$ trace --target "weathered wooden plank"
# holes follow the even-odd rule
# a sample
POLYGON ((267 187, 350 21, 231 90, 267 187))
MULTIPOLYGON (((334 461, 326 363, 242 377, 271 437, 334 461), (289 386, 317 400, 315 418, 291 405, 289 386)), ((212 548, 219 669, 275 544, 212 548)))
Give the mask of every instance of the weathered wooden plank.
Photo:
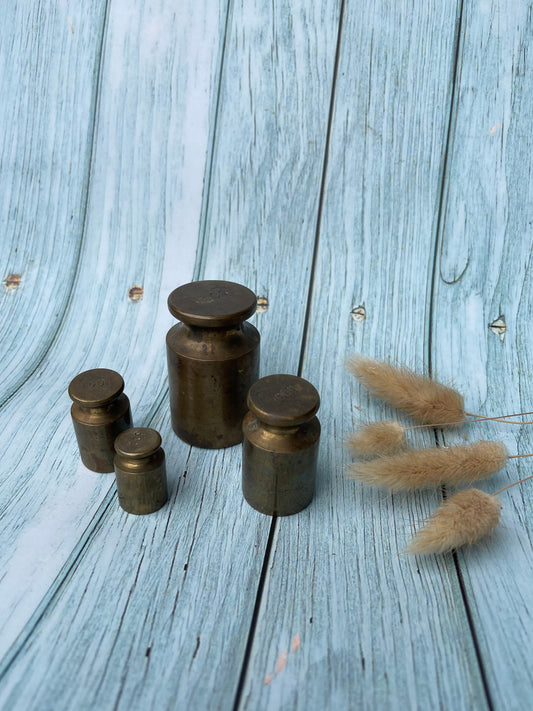
MULTIPOLYGON (((0 642, 2 656, 21 632, 25 633, 11 653, 15 654, 80 555, 109 500, 114 477, 89 473, 80 465, 70 420, 67 384, 77 372, 99 365, 118 369, 124 376, 136 423, 146 422, 165 396, 166 378, 164 335, 172 321, 165 300, 172 287, 191 278, 200 221, 204 163, 207 155, 209 114, 216 95, 219 57, 225 19, 225 3, 207 1, 203 3, 191 2, 182 8, 187 23, 171 3, 153 1, 134 8, 128 2, 112 2, 102 68, 101 91, 85 232, 78 274, 67 312, 55 341, 36 371, 1 411, 4 473, 0 485, 3 513, 0 524, 2 627, 0 642), (127 294, 135 284, 144 289, 141 301, 132 301, 127 294), (24 628, 37 607, 30 627, 24 628)), ((24 324, 25 311, 17 314, 24 324)), ((50 251, 43 261, 55 256, 50 251)))
MULTIPOLYGON (((257 527, 239 494, 238 448, 228 449, 215 458, 211 452, 197 450, 188 461, 186 445, 166 434, 167 467, 172 493, 170 505, 150 517, 133 517, 121 512, 114 500, 69 579, 50 606, 37 631, 14 664, 0 696, 10 708, 38 709, 54 700, 54 708, 160 708, 191 707, 229 708, 248 631, 248 620, 264 546, 257 527), (49 649, 46 668, 38 664, 44 649, 49 649), (243 545, 235 545, 235 537, 240 535, 243 545)), ((153 422, 160 431, 170 433, 169 417, 153 422)))
MULTIPOLYGON (((532 10, 528 2, 465 4, 454 118, 454 135, 450 148, 437 268, 432 335, 434 371, 437 376, 454 381, 465 397, 468 410, 488 414, 533 410, 531 315, 533 300, 533 284, 531 276, 532 236, 533 161, 529 144, 533 129, 533 113, 529 78, 531 74, 532 10)), ((502 525, 492 539, 457 555, 493 705, 497 709, 522 709, 531 704, 533 637, 531 580, 533 573, 532 558, 533 496, 530 482, 502 494, 502 525)), ((467 432, 468 439, 490 438, 504 440, 512 454, 533 451, 533 439, 530 429, 501 425, 470 426, 467 432)), ((532 472, 527 460, 510 462, 504 472, 478 486, 489 493, 532 472)))
POLYGON ((77 7, 64 2, 39 3, 21 2, 4 4, 0 29, 0 177, 2 188, 0 207, 0 251, 2 287, 0 291, 0 361, 2 365, 1 404, 21 385, 40 363, 62 323, 76 271, 85 221, 89 170, 94 135, 97 85, 105 20, 105 3, 81 4, 77 7))
MULTIPOLYGON (((169 507, 145 519, 129 517, 111 504, 104 513, 94 535, 42 616, 36 631, 14 660, 0 698, 28 709, 53 700, 55 708, 176 708, 231 708, 239 679, 270 522, 244 504, 240 490, 240 448, 213 452, 187 449, 171 434, 165 400, 151 421, 161 430, 166 443, 173 498, 169 507), (37 663, 46 648, 49 662, 46 670, 37 663)), ((286 2, 267 7, 259 2, 234 4, 230 16, 212 163, 207 175, 208 191, 204 213, 202 254, 195 272, 199 276, 232 278, 250 285, 269 300, 269 310, 257 317, 263 336, 263 370, 297 371, 312 259, 338 20, 338 2, 325 1, 312 7, 286 2)), ((154 363, 149 355, 147 364, 128 364, 138 381, 154 363)), ((110 17, 109 43, 115 30, 113 13, 110 17)), ((151 336, 160 350, 163 336, 151 336)), ((93 352, 107 353, 101 341, 93 352)))
MULTIPOLYGON (((344 371, 344 359, 351 350, 420 367, 427 363, 428 298, 431 282, 442 164, 451 100, 451 83, 455 54, 455 8, 449 3, 418 4, 415 20, 411 3, 347 4, 343 28, 325 196, 303 372, 321 390, 323 430, 317 496, 311 507, 300 515, 279 520, 265 584, 241 707, 246 709, 431 708, 487 708, 480 673, 452 559, 442 559, 423 564, 401 554, 413 523, 428 514, 440 501, 439 493, 388 496, 386 492, 370 490, 344 479, 344 467, 350 459, 343 450, 343 438, 359 419, 391 417, 390 411, 369 400, 344 371)), ((431 435, 418 434, 415 441, 430 445, 431 435)))
POLYGON ((247 278, 249 287, 265 300, 268 310, 259 320, 263 340, 262 375, 279 372, 297 372, 312 263, 320 184, 323 162, 340 1, 323 0, 312 7, 305 3, 284 2, 267 7, 259 2, 237 4, 234 9, 234 27, 229 40, 223 88, 224 106, 218 121, 218 135, 207 216, 208 249, 216 253, 218 258, 209 258, 201 273, 207 279, 221 274, 221 263, 226 278, 238 281, 247 278))

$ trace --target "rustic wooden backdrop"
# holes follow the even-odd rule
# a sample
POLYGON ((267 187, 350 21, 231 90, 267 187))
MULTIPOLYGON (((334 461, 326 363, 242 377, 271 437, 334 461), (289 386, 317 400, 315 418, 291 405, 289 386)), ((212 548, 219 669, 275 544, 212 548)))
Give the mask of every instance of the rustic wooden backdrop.
MULTIPOLYGON (((503 524, 491 540, 456 555, 410 559, 401 551, 419 523, 440 503, 442 492, 391 495, 346 480, 343 439, 359 422, 392 414, 364 393, 344 371, 345 357, 355 351, 405 364, 456 385, 465 395, 468 410, 488 414, 533 410, 532 283, 533 190, 532 5, 524 0, 272 0, 97 0, 3 1, 0 28, 0 321, 2 469, 0 487, 0 706, 6 710, 117 709, 454 709, 526 709, 531 703, 533 644, 533 483, 502 493, 503 524), (263 304, 253 320, 262 333, 262 373, 300 373, 320 389, 323 430, 316 499, 298 516, 270 520, 246 506, 240 493, 240 448, 215 451, 192 449, 174 437, 169 424, 164 335, 173 322, 166 308, 167 294, 179 284, 204 277, 237 280, 255 290, 263 304), (127 515, 118 506, 113 476, 90 473, 80 464, 69 414, 68 382, 80 371, 102 365, 124 375, 136 423, 160 429, 166 450, 171 497, 167 507, 146 518, 127 515)), ((533 452, 531 428, 489 424, 469 428, 464 437, 504 439, 511 452, 533 452)), ((482 485, 488 493, 532 472, 524 458, 482 485)), ((464 435, 418 434, 418 444, 447 443, 464 435)))

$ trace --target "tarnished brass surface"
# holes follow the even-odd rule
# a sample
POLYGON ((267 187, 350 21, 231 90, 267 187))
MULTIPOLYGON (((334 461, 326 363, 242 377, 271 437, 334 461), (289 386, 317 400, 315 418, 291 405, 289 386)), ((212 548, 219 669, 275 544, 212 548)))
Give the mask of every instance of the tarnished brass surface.
POLYGON ((114 463, 118 495, 120 506, 129 513, 140 515, 152 513, 161 508, 168 499, 164 450, 161 447, 161 438, 158 432, 150 428, 132 428, 120 434, 115 441, 115 456, 114 463))
POLYGON ((113 472, 114 442, 118 434, 132 426, 132 420, 129 400, 123 392, 124 382, 120 374, 112 370, 100 368, 86 371, 76 376, 71 382, 68 389, 69 395, 73 401, 71 412, 75 432, 82 461, 87 468, 97 472, 113 472))
POLYGON ((261 379, 252 386, 248 395, 249 412, 243 420, 242 482, 243 494, 250 506, 265 514, 281 516, 295 514, 308 506, 314 496, 317 458, 320 433, 320 424, 316 416, 320 403, 319 393, 308 381, 293 375, 272 375, 261 379))
POLYGON ((246 399, 249 388, 259 377, 259 357, 260 337, 256 327, 244 321, 256 311, 256 297, 252 291, 241 285, 223 281, 201 281, 184 285, 173 291, 168 298, 169 311, 183 322, 171 328, 167 335, 167 354, 172 427, 178 436, 189 444, 205 448, 219 448, 238 444, 242 439, 242 420, 247 410, 246 399))

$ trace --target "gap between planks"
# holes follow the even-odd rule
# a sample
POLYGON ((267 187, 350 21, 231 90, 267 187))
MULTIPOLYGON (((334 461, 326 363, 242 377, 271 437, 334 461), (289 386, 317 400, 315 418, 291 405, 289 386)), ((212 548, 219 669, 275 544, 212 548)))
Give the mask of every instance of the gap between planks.
MULTIPOLYGON (((464 0, 460 0, 459 13, 456 23, 455 50, 452 74, 450 104, 443 164, 440 181, 440 192, 437 216, 437 227, 435 237, 430 290, 427 338, 428 373, 431 378, 433 367, 433 325, 435 309, 437 271, 439 250, 444 230, 444 213, 446 182, 450 160, 452 141, 452 133, 457 112, 458 67, 463 38, 464 0)), ((453 552, 453 561, 468 625, 471 635, 485 697, 489 711, 493 711, 493 704, 488 684, 487 677, 480 650, 479 641, 474 625, 471 611, 457 554, 453 552)), ((440 446, 437 430, 435 430, 435 444, 440 446)), ((443 499, 446 498, 446 490, 443 486, 443 499)))
MULTIPOLYGON (((311 311, 319 244, 326 181, 335 103, 335 96, 340 58, 340 54, 345 4, 345 0, 341 0, 338 25, 336 46, 330 98, 326 136, 320 186, 318 207, 313 250, 301 344, 297 376, 302 377, 311 311)), ((273 551, 275 534, 277 529, 279 517, 274 515, 272 519, 264 555, 248 637, 234 701, 233 711, 238 711, 240 705, 256 631, 258 617, 261 609, 268 569, 273 551)), ((204 236, 202 233, 202 246, 204 236)))

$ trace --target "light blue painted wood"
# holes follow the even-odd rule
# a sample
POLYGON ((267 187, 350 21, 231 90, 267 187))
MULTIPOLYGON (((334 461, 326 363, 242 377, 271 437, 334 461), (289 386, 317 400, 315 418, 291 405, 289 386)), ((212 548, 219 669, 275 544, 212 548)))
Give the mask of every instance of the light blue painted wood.
POLYGON ((280 372, 297 373, 311 271, 335 52, 340 1, 323 0, 317 4, 281 2, 267 7, 261 1, 236 3, 224 74, 214 162, 209 194, 206 229, 207 250, 215 252, 217 258, 209 258, 199 275, 205 278, 224 278, 244 282, 268 303, 268 311, 257 317, 262 336, 261 375, 280 372))
MULTIPOLYGON (((455 133, 449 160, 434 298, 435 314, 432 333, 434 369, 441 378, 453 380, 465 395, 468 410, 489 414, 533 410, 533 376, 531 324, 533 289, 531 270, 533 235, 531 206, 533 197, 531 138, 533 130, 533 109, 530 92, 532 25, 531 3, 522 2, 468 4, 465 9, 454 117, 455 133), (500 318, 506 330, 488 327, 500 318)), ((492 539, 472 550, 461 552, 458 558, 494 708, 523 709, 531 704, 533 642, 532 545, 533 490, 530 482, 502 494, 502 524, 492 539)), ((532 429, 493 424, 468 428, 468 439, 490 438, 504 440, 510 452, 533 452, 532 429)), ((505 471, 479 486, 489 493, 532 473, 529 459, 509 462, 505 471)))
MULTIPOLYGON (((278 520, 241 706, 245 709, 457 709, 488 708, 453 560, 444 557, 424 564, 401 554, 414 522, 426 517, 440 502, 440 493, 388 495, 386 491, 374 491, 345 479, 346 454, 342 440, 360 420, 391 417, 391 411, 371 401, 344 371, 344 357, 355 351, 421 368, 427 363, 428 296, 430 292, 443 159, 451 100, 451 82, 455 53, 455 13, 451 4, 432 3, 418 6, 415 22, 411 2, 346 5, 324 203, 303 372, 321 391, 323 428, 317 496, 312 506, 300 515, 278 520), (353 318, 351 311, 363 306, 366 317, 353 318)), ((414 441, 431 446, 432 434, 419 434, 414 441)))
POLYGON ((84 228, 89 169, 95 126, 96 98, 102 39, 105 21, 105 3, 86 3, 77 8, 64 2, 36 3, 3 3, 0 33, 0 166, 2 188, 0 207, 0 278, 4 281, 11 275, 19 275, 19 287, 0 287, 0 360, 2 364, 0 404, 13 394, 38 367, 61 325, 76 272, 84 228))
MULTIPOLYGON (((340 3, 228 3, 209 0, 177 6, 158 0, 136 4, 115 0, 109 4, 90 175, 81 155, 67 189, 75 189, 79 214, 85 184, 88 201, 83 243, 79 224, 72 247, 64 234, 60 265, 48 259, 52 246, 44 241, 37 274, 67 272, 56 299, 64 312, 58 333, 53 299, 38 324, 25 286, 5 294, 11 332, 25 334, 29 317, 37 339, 11 380, 20 388, 0 412, 5 444, 0 527, 0 704, 8 708, 231 708, 240 675, 271 522, 241 501, 239 448, 218 452, 192 451, 170 433, 165 390, 164 334, 172 321, 164 304, 169 291, 192 275, 242 280, 268 300, 268 310, 255 317, 263 336, 263 373, 298 370, 311 272, 340 3), (119 510, 110 477, 93 475, 79 466, 64 387, 77 371, 100 364, 123 371, 137 422, 155 426, 163 433, 171 488, 171 503, 152 517, 131 517, 119 510), (143 300, 133 303, 126 296, 132 285, 144 287, 143 300), (81 244, 80 263, 72 290, 73 256, 81 244), (202 244, 194 264, 198 231, 202 244)), ((388 412, 367 399, 342 370, 346 351, 356 350, 433 370, 467 388, 480 406, 528 407, 530 285, 528 279, 530 185, 524 153, 532 129, 525 81, 530 20, 526 5, 465 4, 456 109, 452 120, 439 265, 443 277, 430 298, 453 71, 455 10, 449 3, 412 8, 405 3, 346 4, 332 135, 303 371, 321 390, 323 432, 318 496, 310 509, 277 525, 239 708, 488 708, 453 558, 413 560, 398 554, 413 528, 439 503, 437 494, 409 497, 369 491, 344 479, 342 438, 360 417, 375 418, 388 412), (486 328, 501 305, 509 328, 504 342, 486 328), (457 377, 456 364, 470 363, 457 377)), ((526 533, 531 500, 525 487, 508 494, 507 526, 490 545, 458 558, 494 708, 523 708, 528 697, 530 541, 526 533)), ((58 2, 48 26, 37 9, 32 43, 50 59, 49 81, 56 87, 57 68, 85 77, 96 60, 94 43, 75 50, 53 44, 50 32, 64 11, 76 34, 79 14, 58 2)), ((67 94, 77 112, 85 101, 89 126, 93 76, 80 99, 67 94)), ((35 92, 8 82, 8 107, 35 92)), ((54 197, 65 175, 52 173, 46 180, 54 197)), ((44 100, 43 116, 59 111, 51 95, 44 100)), ((39 147, 44 129, 36 122, 31 141, 39 147)), ((34 234, 49 224, 51 200, 34 234)), ((531 438, 523 432, 518 445, 531 451, 531 438)), ((18 171, 0 173, 1 188, 18 171)), ((9 205, 18 204, 15 181, 9 205)), ((14 43, 13 56, 26 56, 14 43)), ((516 447, 516 432, 505 437, 516 447)))
MULTIPOLYGON (((22 632, 21 645, 33 626, 26 627, 29 619, 38 620, 81 555, 104 511, 114 486, 112 476, 93 474, 81 467, 70 419, 67 385, 76 372, 99 366, 113 367, 124 375, 136 423, 145 423, 165 398, 166 378, 164 334, 173 321, 165 305, 169 290, 192 277, 200 215, 210 110, 216 96, 220 41, 225 20, 225 5, 207 1, 183 7, 187 22, 177 15, 174 5, 161 2, 147 3, 133 10, 128 2, 113 2, 108 18, 85 232, 75 284, 59 333, 38 368, 0 412, 4 440, 0 533, 2 539, 0 594, 2 608, 0 641, 2 656, 22 632), (134 284, 145 288, 142 300, 134 303, 127 295, 134 284)), ((15 332, 25 323, 26 311, 20 310, 12 326, 15 332)), ((177 461, 185 462, 187 447, 177 461)), ((45 266, 52 253, 42 258, 45 266)))
MULTIPOLYGON (((249 508, 242 500, 240 488, 240 448, 216 452, 189 451, 171 434, 165 399, 152 421, 164 434, 170 478, 175 482, 171 504, 157 515, 141 519, 126 516, 112 501, 102 514, 91 537, 45 609, 35 631, 13 661, 0 698, 26 709, 53 702, 55 708, 175 708, 177 702, 188 708, 231 708, 239 680, 271 521, 249 508), (45 666, 38 663, 51 643, 57 651, 45 666)), ((270 301, 269 310, 258 317, 265 340, 263 358, 269 368, 297 371, 313 252, 338 20, 338 2, 325 2, 314 8, 292 7, 288 2, 277 8, 243 4, 232 6, 224 63, 208 203, 205 210, 203 255, 196 270, 199 275, 233 278, 253 286, 270 301), (261 236, 249 230, 249 222, 266 206, 261 236), (239 166, 245 165, 249 177, 244 183, 239 166), (277 125, 282 145, 273 141, 277 125), (293 205, 302 204, 307 212, 298 213, 293 205), (252 191, 243 203, 242 190, 252 191), (289 273, 281 265, 296 264, 289 273), (287 320, 287 304, 291 304, 291 318, 287 320), (242 63, 243 50, 250 62, 242 63)), ((127 360, 128 381, 146 382, 146 393, 155 389, 146 372, 157 362, 138 347, 135 365, 127 360)), ((115 158, 94 168, 105 207, 117 204, 105 195, 116 178, 115 158)), ((112 5, 105 57, 111 56, 120 36, 136 36, 131 29, 120 27, 112 5)), ((90 352, 112 355, 116 345, 103 343, 104 326, 88 325, 96 336, 90 352)), ((124 95, 116 98, 106 82, 105 63, 101 105, 124 103, 124 95)), ((100 247, 117 250, 122 234, 118 227, 100 247)), ((94 231, 107 222, 105 208, 102 215, 95 210, 94 231)), ((153 347, 162 352, 163 337, 150 330, 153 347)), ((105 138, 105 156, 114 145, 113 136, 105 138)), ((106 312, 99 317, 109 325, 115 317, 106 312)), ((126 322, 120 328, 123 335, 133 327, 126 322)), ((124 57, 125 48, 117 47, 116 57, 124 57)), ((126 193, 125 204, 131 208, 132 197, 126 193)), ((192 17, 207 17, 207 8, 192 17)), ((164 269, 174 267, 165 256, 164 269)))

